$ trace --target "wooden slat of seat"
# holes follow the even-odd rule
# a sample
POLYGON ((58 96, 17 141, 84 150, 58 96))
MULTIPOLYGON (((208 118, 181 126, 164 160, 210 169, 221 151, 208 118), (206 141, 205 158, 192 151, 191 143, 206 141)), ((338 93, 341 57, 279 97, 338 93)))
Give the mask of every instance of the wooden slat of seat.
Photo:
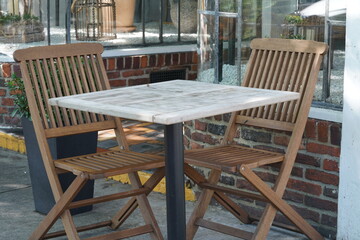
POLYGON ((284 157, 283 154, 263 150, 247 148, 241 146, 233 145, 226 146, 222 146, 204 149, 189 150, 185 152, 185 161, 190 164, 193 164, 201 166, 206 167, 231 171, 238 171, 240 166, 244 164, 252 168, 271 163, 279 162, 283 161, 284 157))
POLYGON ((195 224, 199 226, 219 232, 236 237, 243 239, 248 239, 248 240, 252 239, 253 233, 242 230, 235 228, 231 227, 221 224, 198 218, 195 224))
POLYGON ((72 172, 77 175, 81 173, 81 172, 85 172, 89 174, 91 178, 95 178, 114 175, 124 173, 141 169, 143 170, 155 168, 164 166, 164 161, 163 157, 146 154, 127 151, 112 151, 110 152, 105 152, 74 157, 55 160, 54 162, 56 167, 62 169, 72 172))

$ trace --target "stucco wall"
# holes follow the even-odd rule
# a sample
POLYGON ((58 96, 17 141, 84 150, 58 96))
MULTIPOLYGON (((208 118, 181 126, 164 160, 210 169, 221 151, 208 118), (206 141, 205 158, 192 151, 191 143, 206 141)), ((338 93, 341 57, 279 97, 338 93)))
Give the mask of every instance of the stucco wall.
POLYGON ((337 238, 340 240, 351 239, 360 239, 360 209, 359 205, 360 201, 360 128, 359 126, 360 120, 360 47, 359 28, 360 16, 359 12, 360 6, 360 1, 356 0, 347 0, 348 9, 347 7, 346 40, 345 65, 344 84, 344 95, 342 145, 342 153, 340 163, 340 182, 339 203, 338 234, 337 238))

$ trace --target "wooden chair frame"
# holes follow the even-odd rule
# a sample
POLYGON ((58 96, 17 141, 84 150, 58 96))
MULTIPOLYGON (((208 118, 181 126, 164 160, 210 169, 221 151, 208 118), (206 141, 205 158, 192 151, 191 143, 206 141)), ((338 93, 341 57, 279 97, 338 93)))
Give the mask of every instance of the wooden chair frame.
POLYGON ((159 156, 147 154, 132 152, 129 149, 120 119, 92 113, 52 106, 47 102, 51 98, 110 89, 109 83, 101 54, 103 50, 102 45, 97 43, 81 43, 30 48, 15 51, 14 58, 20 65, 31 115, 44 164, 56 203, 55 205, 28 239, 43 239, 65 235, 70 239, 80 239, 78 232, 108 226, 116 230, 138 206, 145 222, 144 226, 114 232, 104 235, 90 238, 94 239, 120 239, 142 234, 149 233, 152 239, 164 239, 146 197, 164 176, 164 158, 159 156), (54 160, 51 155, 47 139, 56 137, 96 131, 113 128, 121 150, 97 153, 63 159, 54 160), (111 220, 76 228, 69 209, 129 197, 133 197, 111 220), (88 180, 113 176, 119 174, 128 174, 133 188, 129 191, 73 202, 71 202, 88 180), (59 182, 58 173, 71 172, 77 177, 64 193, 59 182), (146 184, 141 184, 137 171, 158 168, 146 184), (60 217, 64 227, 64 231, 48 233, 50 229, 60 217))
MULTIPOLYGON (((232 113, 231 118, 221 145, 210 148, 190 150, 185 152, 185 173, 203 189, 187 225, 187 240, 193 239, 199 226, 207 228, 244 239, 265 239, 269 231, 278 210, 295 225, 287 228, 302 232, 312 239, 324 239, 321 235, 309 224, 288 204, 282 198, 296 158, 306 123, 322 59, 328 48, 326 44, 307 40, 271 39, 254 39, 251 43, 252 51, 242 86, 248 87, 299 92, 301 96, 299 100, 265 106, 232 113), (278 153, 241 146, 234 144, 234 139, 239 127, 245 125, 290 132, 291 136, 285 154, 278 153), (212 198, 217 201, 244 223, 259 221, 256 231, 252 233, 243 231, 203 219, 206 210, 212 198), (256 194, 217 185, 223 170, 241 174, 261 194, 256 194), (260 220, 252 217, 229 198, 227 194, 240 196, 266 202, 267 204, 260 220), (280 162, 281 167, 274 186, 270 186, 254 173, 253 168, 280 162), (207 180, 188 164, 212 169, 207 180)), ((282 223, 277 226, 286 227, 282 223)))

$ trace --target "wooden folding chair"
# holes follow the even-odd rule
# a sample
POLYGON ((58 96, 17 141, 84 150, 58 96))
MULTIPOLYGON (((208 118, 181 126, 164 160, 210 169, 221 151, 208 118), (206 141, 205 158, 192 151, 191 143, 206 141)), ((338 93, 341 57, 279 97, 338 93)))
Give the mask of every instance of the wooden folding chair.
POLYGON ((164 175, 164 161, 163 157, 147 154, 138 153, 130 151, 125 137, 120 119, 92 113, 50 106, 47 101, 50 98, 110 89, 108 80, 101 55, 103 48, 101 44, 95 43, 72 44, 38 47, 15 51, 14 57, 20 64, 31 115, 44 164, 56 203, 55 205, 28 239, 42 239, 64 235, 71 239, 80 239, 77 232, 108 226, 116 230, 134 210, 138 206, 143 217, 145 225, 130 229, 116 231, 90 239, 120 239, 137 235, 149 233, 152 239, 163 239, 162 235, 146 196, 156 185, 164 175), (57 137, 101 130, 114 129, 121 150, 104 152, 55 160, 51 156, 47 139, 57 137), (76 228, 71 215, 69 209, 128 197, 133 197, 111 220, 76 228), (132 185, 132 190, 124 192, 73 202, 74 198, 88 180, 109 177, 120 174, 128 174, 132 185), (58 175, 64 172, 71 172, 77 177, 64 193, 60 185, 58 175), (149 180, 142 186, 137 171, 150 169, 158 168, 149 180), (52 233, 47 233, 59 217, 64 225, 64 231, 52 233))
POLYGON ((185 153, 185 173, 203 189, 187 225, 187 239, 193 239, 199 226, 207 228, 237 237, 247 239, 265 239, 272 224, 277 211, 282 213, 302 232, 312 239, 322 239, 321 235, 309 224, 287 203, 282 198, 291 173, 306 123, 319 71, 323 56, 327 50, 327 45, 323 43, 303 40, 275 39, 254 39, 251 43, 252 52, 247 67, 247 69, 242 86, 247 87, 299 92, 301 96, 300 100, 264 106, 232 113, 231 118, 221 145, 210 148, 190 150, 185 153), (217 223, 211 222, 203 218, 212 197, 244 223, 249 223, 257 221, 230 199, 228 194, 268 202, 254 234, 217 223), (233 140, 240 126, 244 125, 289 132, 291 136, 285 154, 236 145, 233 140), (240 173, 244 178, 252 184, 260 194, 256 194, 236 189, 232 189, 217 185, 221 174, 224 170, 228 172, 240 173), (270 186, 252 171, 255 168, 269 165, 280 162, 281 167, 274 186, 270 186), (207 180, 188 164, 212 169, 207 180))

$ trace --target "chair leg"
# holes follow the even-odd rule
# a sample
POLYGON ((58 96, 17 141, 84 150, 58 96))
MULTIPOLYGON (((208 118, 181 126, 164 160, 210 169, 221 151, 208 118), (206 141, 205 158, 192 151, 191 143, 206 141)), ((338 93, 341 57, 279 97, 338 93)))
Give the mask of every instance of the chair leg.
POLYGON ((263 195, 270 201, 273 206, 272 207, 268 206, 267 207, 259 224, 258 229, 253 236, 253 239, 265 239, 269 231, 274 218, 276 213, 275 207, 280 211, 293 223, 306 235, 311 239, 317 240, 320 239, 324 239, 308 222, 304 220, 302 216, 297 213, 289 204, 282 199, 282 196, 280 196, 275 192, 252 171, 249 167, 242 165, 240 169, 240 173, 263 195), (270 209, 273 208, 274 210, 270 209))
MULTIPOLYGON (((112 223, 111 228, 113 229, 117 229, 133 212, 138 206, 137 202, 136 197, 132 197, 125 205, 125 206, 120 209, 115 215, 112 219, 112 223)), ((145 195, 148 195, 157 185, 165 175, 165 168, 158 168, 146 182, 143 186, 144 188, 148 188, 149 190, 147 194, 145 195)))
MULTIPOLYGON (((246 224, 250 224, 251 220, 247 212, 243 209, 237 204, 233 201, 225 194, 224 193, 215 191, 214 196, 215 200, 231 213, 243 223, 246 224)), ((198 185, 202 183, 207 181, 204 176, 197 172, 194 168, 187 164, 185 164, 184 167, 184 171, 186 175, 198 185)))
MULTIPOLYGON (((186 231, 186 239, 188 240, 192 240, 194 237, 198 229, 196 222, 199 218, 203 218, 212 198, 214 194, 214 190, 208 189, 204 189, 206 190, 203 190, 198 200, 187 224, 186 231)), ((221 171, 217 170, 211 170, 210 176, 209 177, 208 182, 213 184, 217 183, 220 177, 221 173, 221 171)))
POLYGON ((38 226, 29 238, 30 239, 42 239, 49 230, 60 216, 61 216, 65 230, 69 239, 80 239, 78 235, 69 210, 66 209, 84 185, 89 180, 82 175, 78 175, 63 195, 59 199, 54 206, 43 220, 38 226))
MULTIPOLYGON (((136 200, 139 206, 140 211, 143 217, 146 224, 150 224, 153 228, 153 232, 151 233, 150 234, 152 238, 153 239, 157 239, 162 240, 163 238, 162 234, 159 227, 152 210, 146 195, 145 194, 141 194, 141 195, 136 196, 136 200)), ((130 182, 134 189, 137 189, 142 187, 139 176, 138 176, 137 172, 132 172, 134 173, 129 173, 130 182)))

